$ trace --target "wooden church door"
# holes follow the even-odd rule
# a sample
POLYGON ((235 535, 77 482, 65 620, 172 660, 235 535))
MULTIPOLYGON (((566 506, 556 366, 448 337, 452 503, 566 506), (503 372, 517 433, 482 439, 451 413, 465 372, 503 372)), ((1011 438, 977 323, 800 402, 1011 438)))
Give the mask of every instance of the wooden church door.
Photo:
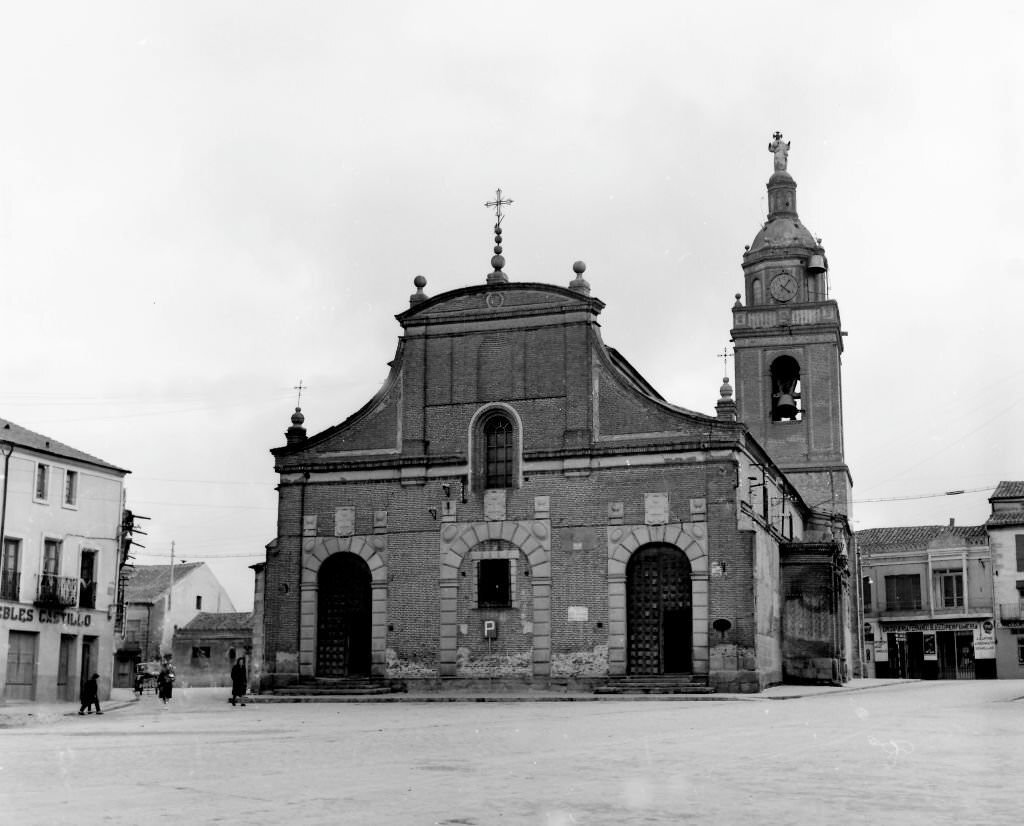
POLYGON ((670 673, 689 673, 692 669, 692 605, 691 572, 689 561, 680 549, 668 545, 651 545, 640 549, 632 555, 627 570, 627 664, 629 674, 648 675, 670 673))
POLYGON ((343 677, 369 674, 371 659, 371 578, 367 564, 359 556, 349 553, 331 555, 322 565, 318 577, 317 677, 343 677))

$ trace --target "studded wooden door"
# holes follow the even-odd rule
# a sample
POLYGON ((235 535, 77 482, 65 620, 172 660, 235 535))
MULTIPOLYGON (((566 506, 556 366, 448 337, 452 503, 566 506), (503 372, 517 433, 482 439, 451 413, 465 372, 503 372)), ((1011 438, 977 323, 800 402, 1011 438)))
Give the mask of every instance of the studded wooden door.
POLYGON ((640 549, 633 554, 627 569, 627 664, 629 674, 689 673, 692 669, 692 598, 689 562, 683 552, 673 546, 651 545, 640 549))
POLYGON ((369 674, 371 657, 371 580, 369 568, 363 560, 355 554, 341 553, 330 556, 321 567, 318 578, 317 677, 342 677, 369 674))

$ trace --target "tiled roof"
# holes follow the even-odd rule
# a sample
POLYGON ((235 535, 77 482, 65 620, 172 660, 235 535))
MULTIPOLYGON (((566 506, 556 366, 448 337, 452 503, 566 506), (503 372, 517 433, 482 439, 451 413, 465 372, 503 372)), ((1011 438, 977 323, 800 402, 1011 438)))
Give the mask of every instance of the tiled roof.
POLYGON ((1024 509, 1018 510, 1000 511, 992 514, 989 518, 986 524, 989 527, 993 527, 1019 525, 1024 525, 1024 509))
POLYGON ((1000 481, 989 500, 1004 498, 1024 498, 1024 481, 1000 481))
POLYGON ((215 631, 238 630, 253 631, 253 612, 236 612, 224 613, 200 612, 185 626, 183 630, 196 631, 215 631))
POLYGON ((71 447, 49 437, 34 432, 5 419, 0 418, 0 442, 6 442, 35 451, 92 465, 125 474, 131 472, 108 463, 96 457, 71 447))
MULTIPOLYGON (((135 566, 134 572, 126 584, 125 593, 125 602, 147 603, 152 602, 169 590, 171 584, 170 565, 157 565, 153 566, 135 566)), ((174 578, 176 582, 192 571, 206 563, 179 563, 174 566, 174 578)))
POLYGON ((936 538, 944 534, 961 540, 968 544, 984 544, 987 538, 985 526, 952 526, 920 526, 879 528, 857 531, 855 535, 858 547, 863 554, 899 548, 908 549, 924 549, 936 538))

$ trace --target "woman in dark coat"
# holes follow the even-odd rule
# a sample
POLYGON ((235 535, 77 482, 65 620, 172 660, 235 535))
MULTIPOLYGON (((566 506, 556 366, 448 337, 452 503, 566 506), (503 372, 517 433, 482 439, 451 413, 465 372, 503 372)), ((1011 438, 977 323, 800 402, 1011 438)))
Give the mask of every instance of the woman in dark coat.
POLYGON ((81 703, 79 715, 84 715, 87 708, 90 715, 92 712, 92 706, 95 705, 96 715, 102 714, 98 696, 98 683, 99 675, 95 672, 83 683, 81 693, 81 703))
POLYGON ((174 674, 168 663, 164 662, 157 678, 158 695, 165 704, 171 699, 174 678, 174 674))
POLYGON ((245 698, 247 687, 247 677, 244 657, 239 657, 231 670, 232 689, 231 704, 235 706, 240 698, 242 707, 246 706, 245 698))

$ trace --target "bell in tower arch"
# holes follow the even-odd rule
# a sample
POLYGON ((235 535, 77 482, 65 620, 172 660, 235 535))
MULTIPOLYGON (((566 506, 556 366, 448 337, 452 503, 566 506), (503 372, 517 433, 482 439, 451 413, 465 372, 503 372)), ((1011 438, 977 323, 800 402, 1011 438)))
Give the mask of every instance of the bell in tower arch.
POLYGON ((798 420, 802 411, 800 403, 801 396, 800 389, 800 365, 795 359, 789 356, 780 356, 771 363, 772 393, 771 418, 776 422, 786 420, 798 420))

